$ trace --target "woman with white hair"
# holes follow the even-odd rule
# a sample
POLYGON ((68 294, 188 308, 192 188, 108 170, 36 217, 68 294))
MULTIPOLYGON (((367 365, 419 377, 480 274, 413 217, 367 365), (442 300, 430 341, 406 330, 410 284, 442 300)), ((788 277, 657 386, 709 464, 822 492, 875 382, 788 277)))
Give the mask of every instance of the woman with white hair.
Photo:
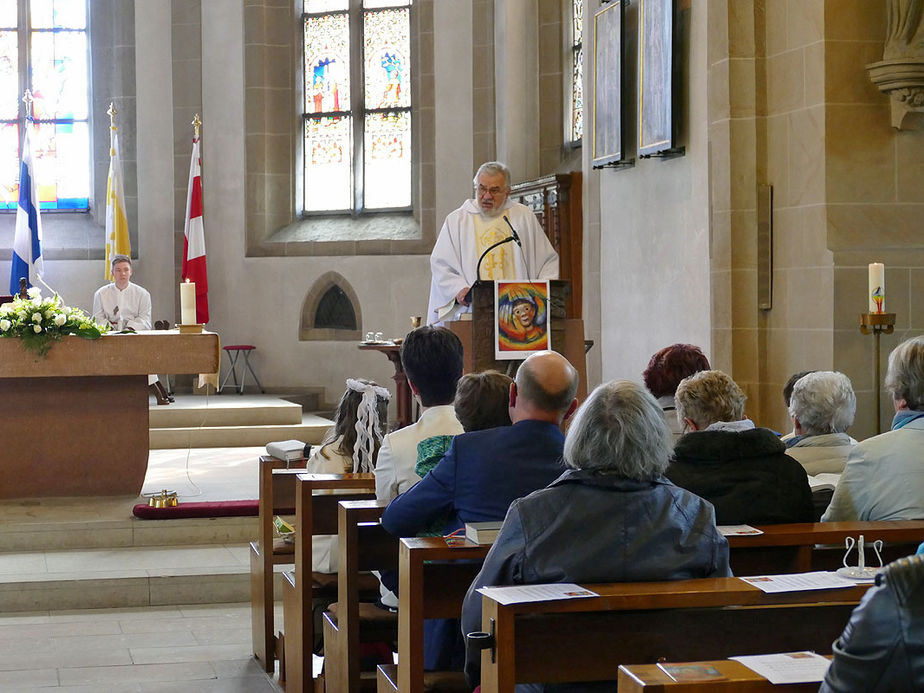
POLYGON ((683 380, 676 391, 677 415, 689 431, 675 443, 673 460, 665 475, 674 482, 714 504, 718 525, 812 522, 815 515, 806 473, 799 463, 785 454, 785 446, 774 432, 757 426, 744 416, 745 394, 727 374, 716 370, 700 371, 683 380))
MULTIPOLYGON (((672 438, 657 401, 643 388, 628 381, 614 381, 597 387, 578 411, 567 433, 563 456, 568 470, 549 486, 513 502, 497 538, 463 603, 463 633, 481 630, 481 596, 476 590, 487 585, 531 584, 553 582, 586 582, 645 581, 730 576, 727 541, 716 529, 712 505, 661 476, 669 461, 672 438)), ((473 686, 479 682, 478 661, 467 660, 465 669, 473 686)))
POLYGON ((892 396, 896 413, 890 431, 861 442, 850 453, 844 472, 822 521, 863 521, 924 519, 924 335, 906 340, 890 353, 885 386, 892 396))
POLYGON ((816 371, 805 375, 794 384, 788 410, 794 424, 794 434, 786 443, 788 455, 798 461, 810 476, 825 473, 839 474, 843 472, 849 453, 856 443, 845 431, 853 423, 856 409, 856 398, 850 379, 842 373, 831 371, 816 371))

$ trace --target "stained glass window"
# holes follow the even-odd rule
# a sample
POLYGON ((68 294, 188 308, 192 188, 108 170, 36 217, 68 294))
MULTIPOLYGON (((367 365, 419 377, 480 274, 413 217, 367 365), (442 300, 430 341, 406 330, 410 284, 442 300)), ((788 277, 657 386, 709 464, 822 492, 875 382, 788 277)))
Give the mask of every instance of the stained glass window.
POLYGON ((570 131, 572 141, 577 141, 582 139, 584 127, 583 88, 583 53, 582 49, 583 29, 583 0, 572 0, 572 25, 571 58, 571 116, 570 131))
POLYGON ((304 208, 306 212, 343 212, 360 213, 367 210, 404 209, 411 207, 411 103, 410 0, 304 0, 304 120, 304 208))
POLYGON ((15 210, 19 192, 19 151, 22 126, 32 127, 33 156, 41 210, 86 210, 89 206, 90 176, 90 145, 88 115, 88 60, 87 12, 85 0, 0 0, 0 209, 15 210), (22 94, 27 87, 33 95, 32 113, 35 124, 26 124, 22 94), (21 63, 20 56, 26 56, 26 63, 21 63))

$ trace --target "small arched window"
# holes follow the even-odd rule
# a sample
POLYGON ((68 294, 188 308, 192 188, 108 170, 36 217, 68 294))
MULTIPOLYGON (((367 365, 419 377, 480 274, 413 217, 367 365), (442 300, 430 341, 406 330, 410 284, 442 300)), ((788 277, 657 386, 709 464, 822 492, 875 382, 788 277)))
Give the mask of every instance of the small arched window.
POLYGON ((348 281, 337 272, 329 272, 318 278, 305 297, 302 308, 299 336, 300 341, 352 341, 360 339, 361 327, 361 309, 357 296, 348 281))

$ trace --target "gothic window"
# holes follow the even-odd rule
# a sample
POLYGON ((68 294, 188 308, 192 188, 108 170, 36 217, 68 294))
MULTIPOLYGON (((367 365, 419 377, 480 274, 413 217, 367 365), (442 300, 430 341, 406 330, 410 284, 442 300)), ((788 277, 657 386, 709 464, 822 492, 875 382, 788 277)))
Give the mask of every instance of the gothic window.
POLYGON ((583 27, 583 0, 571 0, 571 38, 568 57, 570 62, 571 84, 571 90, 570 109, 566 109, 570 115, 570 120, 567 130, 570 134, 570 139, 576 142, 582 140, 584 125, 583 92, 583 53, 582 49, 583 27))
POLYGON ((25 116, 22 95, 27 88, 31 91, 34 99, 32 106, 35 128, 32 132, 32 149, 41 210, 87 210, 89 206, 90 178, 90 143, 88 111, 88 55, 87 12, 85 0, 0 0, 0 210, 16 210, 19 192, 19 159, 25 116))
POLYGON ((304 106, 303 111, 304 211, 308 213, 359 213, 371 211, 406 210, 412 207, 411 94, 410 16, 411 0, 304 0, 304 106))

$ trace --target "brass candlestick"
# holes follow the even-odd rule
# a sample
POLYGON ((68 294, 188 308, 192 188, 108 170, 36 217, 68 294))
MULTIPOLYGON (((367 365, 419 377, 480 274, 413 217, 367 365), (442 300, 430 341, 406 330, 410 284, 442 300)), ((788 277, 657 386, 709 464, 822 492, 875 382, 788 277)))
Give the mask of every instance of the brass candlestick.
POLYGON ((896 313, 862 313, 860 317, 860 332, 865 335, 872 334, 874 338, 873 372, 874 376, 875 421, 877 434, 881 433, 880 372, 880 334, 891 334, 894 330, 896 313))

